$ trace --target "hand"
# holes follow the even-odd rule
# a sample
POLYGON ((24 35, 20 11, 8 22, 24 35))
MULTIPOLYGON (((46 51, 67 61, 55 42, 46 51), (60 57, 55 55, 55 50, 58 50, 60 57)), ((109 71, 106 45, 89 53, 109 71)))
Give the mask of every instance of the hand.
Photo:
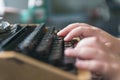
POLYGON ((115 53, 120 53, 119 46, 120 48, 120 43, 119 39, 112 36, 106 32, 96 27, 83 23, 74 23, 69 25, 65 28, 59 32, 58 33, 57 35, 59 36, 63 36, 65 37, 64 39, 65 41, 69 41, 76 37, 82 38, 82 40, 77 44, 75 48, 72 48, 65 50, 65 55, 68 56, 75 57, 76 59, 76 67, 89 70, 93 72, 97 72, 103 74, 109 78, 111 78, 108 80, 118 80, 120 79, 119 74, 120 76, 120 65, 119 61, 120 59, 118 55, 119 54, 112 54, 115 53))
POLYGON ((113 54, 113 51, 101 43, 101 42, 98 38, 94 37, 87 37, 89 38, 85 38, 80 41, 76 46, 77 47, 73 48, 66 49, 65 54, 67 56, 76 58, 76 64, 75 64, 77 68, 88 70, 93 72, 98 73, 105 75, 105 76, 110 79, 106 79, 109 80, 118 80, 120 79, 119 74, 120 76, 120 62, 119 64, 120 59, 117 55, 113 54))
POLYGON ((114 53, 115 53, 119 54, 120 52, 120 48, 119 50, 120 44, 120 43, 119 39, 112 36, 106 32, 96 27, 83 23, 74 23, 69 25, 59 32, 58 33, 57 35, 60 36, 65 36, 64 40, 67 41, 71 40, 75 37, 85 38, 88 37, 94 37, 92 36, 99 38, 102 44, 103 44, 110 48, 113 52, 114 53))

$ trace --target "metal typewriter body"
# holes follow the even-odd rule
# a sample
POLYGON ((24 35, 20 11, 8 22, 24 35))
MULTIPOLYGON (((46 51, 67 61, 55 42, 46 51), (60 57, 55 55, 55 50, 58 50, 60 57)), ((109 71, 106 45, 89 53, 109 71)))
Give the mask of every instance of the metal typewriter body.
MULTIPOLYGON (((7 24, 5 28, 7 28, 7 30, 6 30, 2 28, 0 34, 0 80, 77 80, 78 73, 76 72, 79 71, 75 68, 74 63, 74 59, 64 56, 64 49, 68 47, 74 47, 74 43, 75 41, 64 42, 63 37, 59 37, 55 34, 59 31, 53 27, 46 27, 44 23, 40 23, 42 24, 7 24)), ((84 78, 79 80, 89 80, 84 77, 89 77, 89 75, 84 74, 82 77, 84 78)), ((95 77, 91 80, 97 80, 99 79, 95 77)), ((82 70, 81 73, 82 75, 82 70)))

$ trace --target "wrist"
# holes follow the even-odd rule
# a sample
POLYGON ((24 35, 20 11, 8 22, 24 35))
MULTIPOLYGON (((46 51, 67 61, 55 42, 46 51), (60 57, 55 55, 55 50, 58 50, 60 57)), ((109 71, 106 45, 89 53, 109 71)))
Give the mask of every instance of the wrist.
POLYGON ((107 80, 120 80, 120 71, 119 71, 117 72, 112 75, 111 75, 110 79, 107 80))
POLYGON ((105 80, 120 80, 120 65, 118 60, 117 62, 116 62, 113 64, 111 64, 111 68, 108 70, 110 71, 107 75, 105 80))
POLYGON ((118 40, 116 41, 115 42, 115 50, 117 54, 120 54, 120 38, 115 38, 118 40))

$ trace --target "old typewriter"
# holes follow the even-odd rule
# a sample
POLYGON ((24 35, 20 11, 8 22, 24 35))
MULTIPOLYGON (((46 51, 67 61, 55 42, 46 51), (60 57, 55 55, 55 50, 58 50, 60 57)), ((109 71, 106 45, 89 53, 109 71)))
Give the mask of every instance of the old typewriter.
POLYGON ((75 59, 64 56, 64 52, 65 48, 70 47, 74 47, 74 43, 76 43, 76 40, 74 40, 66 42, 62 39, 65 37, 59 37, 55 34, 60 30, 55 28, 57 27, 48 27, 44 24, 46 23, 36 24, 11 24, 5 21, 2 21, 0 24, 0 80, 103 80, 103 77, 99 76, 100 75, 93 74, 88 71, 84 70, 79 70, 74 66, 74 60, 75 59))

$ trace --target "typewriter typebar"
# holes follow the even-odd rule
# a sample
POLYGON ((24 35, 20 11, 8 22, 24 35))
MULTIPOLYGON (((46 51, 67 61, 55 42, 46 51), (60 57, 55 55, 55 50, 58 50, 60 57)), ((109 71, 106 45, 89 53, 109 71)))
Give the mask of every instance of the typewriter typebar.
POLYGON ((6 26, 9 27, 9 30, 2 32, 4 31, 1 31, 0 36, 0 70, 1 68, 0 75, 0 80, 103 80, 101 74, 100 76, 96 74, 92 73, 88 72, 90 71, 80 70, 76 69, 76 68, 74 65, 75 60, 72 58, 64 56, 64 50, 69 47, 74 47, 74 45, 76 42, 76 40, 74 40, 66 42, 62 39, 64 39, 64 37, 59 37, 56 35, 59 30, 55 27, 48 27, 43 23, 39 24, 10 24, 6 26), (79 74, 78 72, 79 70, 79 74))

